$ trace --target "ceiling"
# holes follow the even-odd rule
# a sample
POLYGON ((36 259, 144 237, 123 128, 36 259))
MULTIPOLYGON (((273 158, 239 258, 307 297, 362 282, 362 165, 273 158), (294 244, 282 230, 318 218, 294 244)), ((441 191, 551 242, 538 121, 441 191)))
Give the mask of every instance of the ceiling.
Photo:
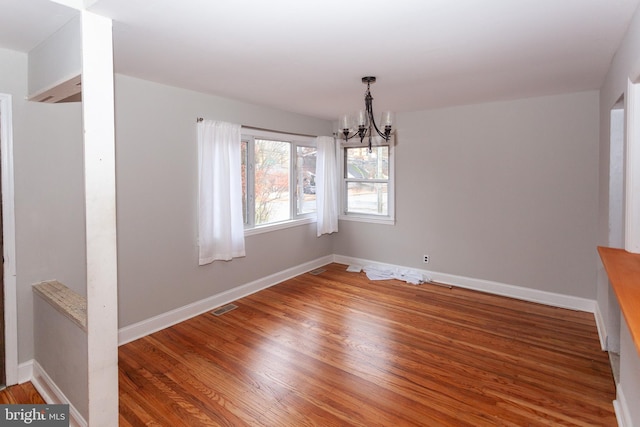
MULTIPOLYGON (((598 89, 640 0, 316 0, 92 0, 88 10, 114 19, 115 71, 126 75, 326 119, 334 119, 341 113, 362 108, 365 87, 360 77, 374 75, 379 80, 371 87, 375 110, 412 111, 449 106, 598 89)), ((78 12, 48 0, 0 0, 0 47, 28 52, 78 12)))

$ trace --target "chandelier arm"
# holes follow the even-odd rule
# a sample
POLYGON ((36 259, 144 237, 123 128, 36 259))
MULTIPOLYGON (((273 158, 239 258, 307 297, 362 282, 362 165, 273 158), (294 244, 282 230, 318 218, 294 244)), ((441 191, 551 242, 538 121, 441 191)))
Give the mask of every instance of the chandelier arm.
POLYGON ((381 132, 377 126, 374 119, 373 120, 373 116, 370 117, 371 123, 372 123, 374 128, 380 137, 384 138, 387 142, 389 138, 389 137, 385 132, 381 132))
POLYGON ((349 137, 349 133, 347 133, 341 132, 341 133, 345 139, 347 141, 357 136, 359 136, 359 132, 357 131, 350 135, 349 137))
POLYGON ((368 95, 365 100, 366 100, 366 107, 370 122, 370 129, 372 123, 374 128, 375 129, 379 136, 385 139, 385 141, 388 141, 390 136, 389 133, 380 131, 375 121, 373 113, 373 108, 372 103, 373 99, 369 93, 368 94, 368 95))
POLYGON ((389 141, 389 133, 387 133, 385 128, 385 132, 381 132, 376 123, 376 121, 373 117, 373 104, 371 104, 370 106, 369 104, 370 109, 368 110, 369 116, 369 129, 371 129, 371 124, 373 124, 373 127, 376 131, 380 137, 384 138, 385 141, 389 141))

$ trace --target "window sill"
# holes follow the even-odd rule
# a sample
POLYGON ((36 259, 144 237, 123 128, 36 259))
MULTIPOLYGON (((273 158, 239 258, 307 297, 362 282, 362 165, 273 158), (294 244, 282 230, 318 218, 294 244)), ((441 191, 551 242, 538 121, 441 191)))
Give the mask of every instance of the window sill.
POLYGON ((309 217, 298 219, 285 221, 259 226, 252 228, 245 229, 244 233, 245 237, 260 234, 281 230, 313 223, 317 222, 316 217, 309 217))
POLYGON ((361 215, 340 215, 339 220, 351 221, 372 223, 377 224, 391 225, 395 225, 395 219, 390 217, 380 217, 361 215))

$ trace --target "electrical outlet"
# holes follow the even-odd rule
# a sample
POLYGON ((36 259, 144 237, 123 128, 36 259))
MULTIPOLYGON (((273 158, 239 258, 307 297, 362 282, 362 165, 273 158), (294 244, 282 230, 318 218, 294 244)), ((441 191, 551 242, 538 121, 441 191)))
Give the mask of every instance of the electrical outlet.
POLYGON ((423 255, 423 262, 425 263, 429 263, 429 255, 423 255))

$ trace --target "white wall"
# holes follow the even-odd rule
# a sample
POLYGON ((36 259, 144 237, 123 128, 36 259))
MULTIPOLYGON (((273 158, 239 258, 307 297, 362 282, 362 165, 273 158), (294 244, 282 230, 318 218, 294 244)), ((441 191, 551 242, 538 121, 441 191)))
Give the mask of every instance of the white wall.
POLYGON ((618 423, 624 427, 630 427, 640 425, 640 407, 637 402, 640 402, 640 358, 637 349, 627 325, 623 320, 621 325, 620 362, 620 382, 617 388, 617 395, 616 399, 621 408, 620 412, 625 413, 621 418, 625 419, 626 424, 618 423))
MULTIPOLYGON (((59 86, 63 83, 75 78, 81 74, 82 68, 81 22, 79 14, 61 28, 36 47, 29 52, 28 80, 29 94, 30 100, 34 97, 59 86)), ((64 92, 63 96, 54 98, 56 100, 63 99, 69 96, 80 92, 80 88, 73 85, 70 92, 64 92)), ((43 99, 41 96, 35 99, 43 99)))
POLYGON ((330 135, 330 122, 166 86, 121 75, 116 75, 116 143, 119 302, 119 319, 121 328, 317 258, 331 254, 330 237, 316 238, 314 224, 247 237, 245 258, 198 267, 197 246, 197 169, 196 118, 201 117, 238 123, 245 125, 282 131, 321 135, 330 135))
POLYGON ((15 194, 18 326, 18 359, 20 363, 31 360, 33 356, 33 298, 31 284, 45 280, 57 279, 78 293, 84 295, 86 275, 84 248, 84 228, 81 113, 79 104, 55 105, 27 102, 27 55, 0 48, 0 92, 11 94, 13 98, 13 117, 15 194))
MULTIPOLYGON (((636 81, 640 75, 640 10, 637 10, 612 62, 600 91, 600 142, 599 193, 598 245, 608 246, 609 242, 609 207, 610 135, 611 127, 610 112, 618 100, 625 94, 628 80, 636 81)), ((618 403, 623 406, 627 425, 640 425, 640 412, 636 403, 640 398, 640 356, 629 334, 624 318, 620 319, 619 309, 612 293, 601 263, 598 263, 598 307, 607 321, 605 334, 619 336, 620 342, 620 380, 617 399, 618 403), (611 330, 618 327, 621 331, 611 330)))
POLYGON ((598 154, 598 92, 580 93, 397 114, 398 131, 396 152, 396 226, 389 226, 340 221, 340 231, 335 237, 335 253, 350 256, 585 298, 595 299, 598 154), (430 264, 422 264, 422 254, 430 254, 430 264))

